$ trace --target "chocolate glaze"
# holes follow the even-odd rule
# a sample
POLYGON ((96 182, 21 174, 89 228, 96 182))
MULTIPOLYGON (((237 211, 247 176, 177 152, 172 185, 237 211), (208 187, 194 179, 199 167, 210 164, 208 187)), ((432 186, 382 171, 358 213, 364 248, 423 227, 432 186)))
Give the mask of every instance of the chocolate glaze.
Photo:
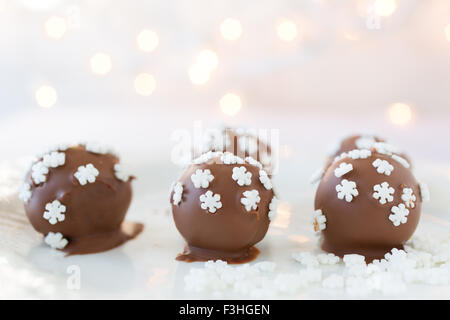
POLYGON ((403 248, 404 243, 412 236, 418 224, 420 218, 422 199, 419 186, 411 171, 387 155, 372 152, 372 156, 366 159, 360 159, 354 160, 348 157, 334 163, 327 169, 317 190, 315 201, 315 210, 321 209, 326 218, 326 229, 322 231, 322 249, 340 256, 354 253, 364 255, 367 262, 383 258, 385 254, 393 248, 403 248), (415 208, 408 208, 407 222, 396 227, 389 219, 392 207, 403 203, 402 196, 403 188, 411 188, 416 197, 415 208), (350 203, 337 197, 336 187, 344 179, 355 182, 359 193, 350 203), (382 204, 377 199, 373 198, 374 186, 386 182, 395 189, 393 202, 382 204), (377 159, 385 160, 395 167, 390 176, 379 174, 372 164, 377 159), (345 162, 353 165, 353 170, 340 178, 336 177, 334 171, 340 164, 345 162))
POLYGON ((252 247, 264 238, 269 226, 270 221, 268 217, 269 205, 274 195, 273 190, 267 190, 259 180, 259 168, 248 163, 242 164, 227 165, 220 161, 220 156, 205 163, 197 165, 191 165, 179 180, 183 185, 182 202, 178 205, 172 204, 173 217, 177 228, 188 244, 183 252, 176 259, 189 262, 195 261, 222 260, 232 263, 241 263, 248 262, 256 258, 260 251, 252 247), (201 208, 200 196, 208 191, 209 189, 215 194, 220 194, 222 207, 213 213, 201 208), (207 188, 196 188, 191 181, 191 175, 198 169, 209 169, 214 178, 207 188), (258 190, 261 199, 256 210, 246 211, 240 200, 246 190, 258 190), (232 179, 233 167, 245 167, 247 171, 252 173, 251 184, 247 186, 240 186, 232 179))
POLYGON ((27 173, 26 182, 31 185, 32 197, 25 205, 26 213, 33 227, 39 232, 46 236, 49 232, 59 232, 69 241, 68 245, 63 249, 68 255, 94 253, 112 249, 137 236, 143 229, 143 225, 138 223, 128 223, 123 222, 132 198, 131 180, 124 182, 116 178, 114 172, 114 165, 119 163, 119 159, 111 154, 97 154, 86 151, 85 146, 76 146, 63 151, 66 155, 65 165, 49 169, 46 182, 36 185, 31 178, 31 172, 27 173), (43 216, 46 204, 54 201, 58 200, 66 207, 65 220, 52 225, 43 216), (82 186, 74 176, 78 168, 90 163, 100 172, 95 182, 82 186))

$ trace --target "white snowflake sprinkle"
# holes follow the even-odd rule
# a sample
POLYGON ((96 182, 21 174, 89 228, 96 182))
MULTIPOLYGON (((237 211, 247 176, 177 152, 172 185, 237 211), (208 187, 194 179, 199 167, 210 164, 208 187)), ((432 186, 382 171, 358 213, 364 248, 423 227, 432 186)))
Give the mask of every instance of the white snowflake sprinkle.
POLYGON ((44 242, 48 245, 53 249, 63 249, 67 246, 68 242, 68 240, 64 238, 62 234, 58 232, 57 233, 49 232, 46 237, 45 236, 44 242))
POLYGON ((183 190, 183 186, 181 182, 178 182, 174 184, 173 189, 173 194, 172 201, 173 199, 173 204, 178 206, 182 199, 183 190))
POLYGON ((207 191, 206 193, 200 196, 201 206, 202 209, 206 210, 206 209, 211 213, 215 213, 218 209, 222 208, 222 204, 220 200, 221 198, 220 194, 215 194, 214 195, 212 191, 207 191))
POLYGON ((43 157, 43 161, 44 165, 50 168, 55 168, 61 166, 63 166, 65 163, 65 153, 61 152, 57 152, 55 151, 48 154, 45 154, 43 157))
POLYGON ((316 210, 313 214, 313 223, 314 231, 317 232, 321 231, 326 229, 326 218, 323 214, 322 210, 316 210))
POLYGON ((395 153, 399 153, 401 151, 397 147, 391 144, 384 142, 378 142, 373 145, 373 146, 377 152, 383 154, 387 155, 391 155, 395 153))
POLYGON ((355 182, 344 179, 340 184, 336 186, 337 196, 341 200, 345 198, 346 202, 350 202, 354 199, 352 198, 355 197, 359 195, 359 193, 357 189, 357 186, 355 182))
POLYGON ((221 157, 221 161, 225 164, 244 164, 245 161, 241 158, 237 156, 236 156, 232 153, 228 152, 224 152, 221 157))
POLYGON ((84 145, 86 149, 86 151, 97 154, 108 154, 110 150, 109 149, 109 148, 97 142, 86 142, 88 143, 84 143, 84 145))
POLYGON ((195 188, 206 188, 208 187, 210 182, 214 179, 214 177, 209 169, 201 170, 202 169, 198 169, 191 175, 191 179, 193 183, 195 188))
POLYGON ((410 168, 410 165, 408 161, 402 157, 399 156, 394 154, 393 156, 392 154, 392 159, 393 159, 398 162, 406 168, 410 168))
POLYGON ((260 170, 259 173, 259 179, 260 181, 264 186, 267 190, 271 190, 273 187, 271 180, 268 176, 267 172, 264 170, 260 170))
POLYGON ((372 136, 362 136, 355 141, 356 147, 359 149, 368 149, 366 150, 373 148, 373 147, 376 142, 375 138, 372 136))
POLYGON ((268 216, 270 221, 273 221, 275 218, 279 201, 278 200, 275 196, 274 196, 271 201, 269 205, 269 211, 268 216))
POLYGON ((262 164, 258 161, 254 159, 255 158, 248 156, 250 157, 246 157, 245 160, 248 163, 259 168, 261 171, 263 168, 262 164))
POLYGON ((401 197, 405 204, 407 208, 414 208, 415 206, 416 197, 413 193, 413 190, 410 188, 404 188, 403 191, 403 193, 401 197))
POLYGON ((257 205, 260 201, 261 199, 257 190, 251 190, 243 192, 243 197, 241 198, 241 202, 244 206, 246 210, 246 211, 250 212, 251 210, 255 210, 257 209, 257 205))
POLYGON ((427 184, 423 183, 419 183, 419 185, 422 201, 426 202, 430 201, 430 192, 427 184))
POLYGON ((239 167, 235 167, 233 168, 232 179, 236 181, 239 186, 249 185, 251 184, 251 180, 252 174, 249 172, 247 172, 247 169, 243 166, 239 167))
POLYGON ((374 192, 373 194, 373 198, 378 199, 381 204, 385 204, 388 202, 392 202, 393 200, 393 196, 392 196, 395 192, 394 188, 390 187, 388 183, 384 182, 380 185, 378 184, 373 187, 374 192))
POLYGON ((372 164, 377 170, 378 173, 388 175, 386 176, 390 176, 394 168, 388 161, 379 159, 376 159, 372 164))
POLYGON ((96 177, 99 175, 99 171, 91 164, 87 164, 86 166, 80 166, 77 171, 74 175, 77 179, 79 181, 80 185, 85 185, 88 183, 93 183, 96 181, 96 177))
POLYGON ((54 200, 53 202, 46 204, 45 208, 46 210, 43 214, 43 218, 49 221, 49 223, 53 225, 57 223, 57 222, 61 222, 65 220, 65 217, 66 207, 59 202, 58 200, 54 200))
POLYGON ((353 150, 348 153, 348 156, 354 160, 362 159, 366 159, 372 155, 371 151, 370 150, 362 149, 361 150, 355 149, 357 150, 353 150))
POLYGON ((314 172, 310 178, 309 182, 310 184, 314 184, 322 180, 324 173, 325 173, 323 168, 320 168, 314 172))
POLYGON ((407 216, 409 215, 409 211, 405 206, 403 203, 397 206, 393 206, 391 210, 392 214, 388 216, 390 217, 389 218, 396 227, 407 222, 407 216))
POLYGON ((31 188, 30 184, 26 183, 23 183, 20 188, 19 191, 19 197, 24 203, 28 202, 32 195, 31 188))
POLYGON ((49 173, 49 170, 47 166, 41 161, 39 161, 32 166, 32 173, 31 175, 33 180, 35 184, 39 184, 45 182, 47 178, 47 174, 49 173))
POLYGON ((362 265, 360 264, 365 265, 365 258, 363 255, 355 254, 346 254, 345 256, 344 254, 343 260, 344 264, 348 267, 349 266, 362 265))
POLYGON ((322 253, 317 255, 317 258, 320 264, 325 265, 334 265, 340 262, 340 257, 335 255, 332 253, 322 253))
POLYGON ((125 169, 124 165, 120 163, 118 163, 114 165, 114 173, 116 178, 124 182, 128 182, 131 176, 125 169))
POLYGON ((196 158, 197 159, 192 160, 192 164, 202 164, 207 162, 219 156, 223 155, 223 153, 221 152, 217 152, 209 151, 205 153, 196 158))
POLYGON ((353 165, 344 162, 340 164, 338 168, 336 168, 334 172, 336 177, 339 178, 352 171, 353 169, 353 165))

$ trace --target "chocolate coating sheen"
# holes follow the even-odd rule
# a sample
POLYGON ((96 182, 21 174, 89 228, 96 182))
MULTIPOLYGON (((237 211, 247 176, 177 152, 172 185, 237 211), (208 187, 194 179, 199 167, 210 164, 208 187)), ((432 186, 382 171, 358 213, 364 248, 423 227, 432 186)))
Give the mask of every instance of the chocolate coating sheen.
POLYGON ((419 185, 411 171, 395 160, 391 156, 372 152, 371 156, 366 159, 353 159, 349 157, 344 158, 334 163, 327 169, 317 190, 315 201, 315 210, 322 210, 322 214, 326 216, 326 227, 322 232, 322 249, 340 256, 347 254, 357 254, 364 255, 369 262, 375 259, 380 259, 393 248, 401 249, 406 241, 412 236, 418 224, 420 218, 422 199, 419 185), (408 207, 409 212, 406 223, 395 226, 389 218, 393 206, 398 206, 406 201, 402 200, 403 188, 411 188, 416 198, 414 208, 408 207), (351 202, 338 198, 336 188, 344 179, 355 182, 359 195, 353 197, 351 202), (374 185, 380 185, 386 181, 394 190, 393 201, 382 204, 374 196, 374 185), (378 173, 372 162, 378 159, 387 161, 395 168, 389 176, 378 173), (339 178, 335 176, 335 171, 343 162, 353 166, 353 170, 339 178))
POLYGON ((224 164, 218 156, 204 163, 191 165, 178 181, 183 185, 182 201, 177 205, 172 202, 173 217, 177 228, 187 243, 184 252, 176 258, 188 262, 195 261, 222 260, 232 263, 243 263, 251 261, 257 257, 260 251, 253 246, 264 238, 269 226, 270 221, 268 217, 269 206, 274 196, 273 189, 267 190, 259 179, 259 168, 246 162, 242 164, 224 164), (219 193, 222 206, 214 214, 207 209, 202 209, 200 197, 208 191, 212 191, 214 195, 219 193), (209 170, 214 177, 207 188, 196 188, 190 177, 198 170, 209 170), (257 190, 260 198, 256 210, 247 211, 241 201, 244 192, 250 190, 257 190), (239 186, 232 178, 234 167, 245 167, 247 172, 252 174, 250 185, 239 186))
POLYGON ((60 152, 65 152, 65 164, 55 168, 49 168, 46 181, 37 185, 31 177, 31 172, 27 175, 26 182, 31 185, 32 196, 25 204, 26 213, 33 227, 45 236, 50 232, 62 234, 69 242, 63 249, 68 255, 94 253, 108 250, 118 246, 135 237, 143 230, 143 225, 138 223, 123 222, 132 198, 132 189, 131 185, 132 177, 125 182, 116 178, 114 168, 115 164, 119 163, 119 159, 111 154, 100 154, 88 152, 84 146, 76 146, 60 152), (46 210, 46 205, 53 202, 57 200, 66 207, 64 220, 52 225, 43 215, 46 210), (94 183, 81 184, 74 176, 80 166, 91 164, 99 171, 94 183))

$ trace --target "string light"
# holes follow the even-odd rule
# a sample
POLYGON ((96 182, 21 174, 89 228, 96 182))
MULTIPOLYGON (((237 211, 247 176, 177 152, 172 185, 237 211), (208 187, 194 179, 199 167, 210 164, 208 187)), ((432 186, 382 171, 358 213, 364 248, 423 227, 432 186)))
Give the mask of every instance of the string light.
POLYGON ((156 86, 156 82, 153 76, 147 73, 140 73, 136 78, 134 82, 136 92, 141 95, 146 96, 148 96, 152 94, 156 86))
POLYGON ((448 41, 450 42, 450 24, 448 24, 445 29, 445 32, 447 40, 448 41))
POLYGON ((242 33, 242 28, 241 24, 238 20, 231 18, 226 18, 222 23, 220 27, 220 30, 223 37, 227 40, 235 41, 235 40, 239 39, 242 33))
POLYGON ((412 119, 412 110, 410 106, 404 103, 394 103, 389 107, 388 112, 389 118, 391 122, 397 125, 405 125, 409 123, 412 119))
POLYGON ((145 29, 141 31, 140 32, 137 37, 137 44, 139 49, 145 52, 151 52, 155 50, 159 43, 159 38, 156 32, 151 30, 145 29))
POLYGON ((220 100, 220 104, 222 112, 227 115, 232 116, 236 115, 240 110, 242 108, 242 104, 241 99, 237 94, 231 93, 226 93, 220 100))
POLYGON ((375 12, 377 15, 385 17, 392 15, 395 11, 397 7, 396 1, 394 0, 376 0, 374 4, 375 12))
POLYGON ((99 52, 93 55, 90 60, 90 64, 91 70, 94 74, 99 75, 105 75, 109 73, 111 71, 112 67, 112 60, 110 56, 108 54, 99 52))
POLYGON ((57 40, 61 39, 65 34, 67 30, 67 25, 66 21, 63 17, 55 16, 51 16, 45 21, 44 25, 44 29, 45 33, 49 38, 57 40))
POLYGON ((280 23, 277 28, 277 32, 280 39, 287 42, 294 40, 296 38, 298 31, 297 32, 297 27, 295 23, 289 20, 285 20, 280 23))
POLYGON ((57 95, 56 91, 53 87, 48 85, 45 85, 38 88, 35 93, 35 98, 38 105, 44 108, 50 108, 56 103, 57 99, 57 95))

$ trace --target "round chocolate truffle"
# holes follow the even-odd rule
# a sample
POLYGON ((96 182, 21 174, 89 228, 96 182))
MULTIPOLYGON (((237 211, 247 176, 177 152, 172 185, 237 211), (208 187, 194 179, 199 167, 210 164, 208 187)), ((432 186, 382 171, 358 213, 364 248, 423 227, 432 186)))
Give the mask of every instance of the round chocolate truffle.
POLYGON ((194 160, 192 164, 174 185, 170 196, 174 221, 178 230, 187 242, 184 252, 177 256, 177 260, 192 261, 223 260, 232 263, 243 263, 255 259, 259 252, 254 245, 263 239, 268 229, 270 221, 275 213, 276 201, 271 180, 263 169, 261 164, 249 156, 245 160, 230 153, 214 152, 209 152, 194 160))
POLYGON ((117 157, 104 148, 92 143, 83 145, 69 146, 60 146, 50 149, 44 154, 38 157, 27 174, 19 194, 20 198, 24 201, 26 213, 33 227, 45 236, 44 242, 53 248, 65 251, 68 255, 73 254, 81 254, 101 252, 118 246, 139 234, 143 228, 142 224, 123 222, 132 198, 131 176, 125 172, 117 157))
POLYGON ((412 236, 418 224, 423 200, 428 197, 428 193, 424 185, 417 182, 406 160, 396 155, 390 155, 367 150, 353 150, 339 157, 326 171, 317 190, 315 201, 314 229, 322 233, 322 249, 340 256, 347 254, 358 254, 366 256, 368 261, 385 257, 385 253, 394 248, 401 249, 406 241, 412 236))

